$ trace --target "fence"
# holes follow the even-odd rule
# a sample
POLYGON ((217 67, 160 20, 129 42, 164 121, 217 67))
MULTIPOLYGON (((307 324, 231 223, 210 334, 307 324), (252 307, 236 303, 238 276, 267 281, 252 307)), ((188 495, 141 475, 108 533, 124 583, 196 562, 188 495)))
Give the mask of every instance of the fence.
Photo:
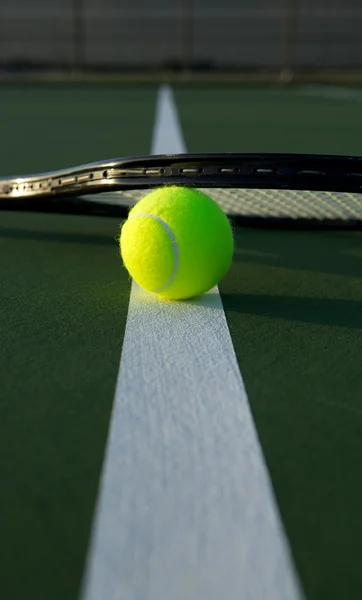
POLYGON ((329 68, 362 67, 362 7, 359 0, 334 0, 313 0, 225 0, 213 5, 211 0, 152 0, 134 0, 130 2, 91 0, 60 0, 51 7, 46 0, 36 0, 39 4, 32 6, 29 0, 13 0, 11 6, 0 6, 0 63, 4 68, 37 67, 65 67, 115 69, 134 69, 176 67, 235 69, 329 68))

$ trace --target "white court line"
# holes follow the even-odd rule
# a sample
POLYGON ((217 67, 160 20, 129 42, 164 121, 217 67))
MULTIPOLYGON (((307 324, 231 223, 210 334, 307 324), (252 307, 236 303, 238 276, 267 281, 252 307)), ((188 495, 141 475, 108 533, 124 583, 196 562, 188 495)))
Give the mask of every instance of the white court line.
POLYGON ((167 154, 186 153, 186 148, 182 133, 181 126, 177 115, 177 111, 172 90, 169 85, 160 86, 156 108, 156 112, 152 143, 152 154, 167 154))
MULTIPOLYGON (((110 431, 83 594, 84 600, 245 600, 293 600, 303 598, 285 537, 232 344, 220 296, 217 287, 199 299, 188 302, 164 302, 133 284, 110 431)), ((159 103, 172 93, 169 89, 160 88, 159 103)))
POLYGON ((354 90, 354 89, 336 86, 324 85, 311 85, 307 86, 303 86, 298 89, 298 93, 302 95, 321 97, 336 100, 340 100, 355 101, 359 102, 362 101, 362 90, 354 90))

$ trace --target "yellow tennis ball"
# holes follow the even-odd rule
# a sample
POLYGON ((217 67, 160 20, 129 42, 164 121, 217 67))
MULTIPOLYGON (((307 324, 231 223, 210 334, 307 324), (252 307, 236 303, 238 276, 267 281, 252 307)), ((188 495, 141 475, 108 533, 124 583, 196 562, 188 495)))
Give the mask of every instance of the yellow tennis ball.
POLYGON ((232 259, 234 245, 231 226, 227 217, 219 205, 207 195, 195 189, 172 186, 157 189, 143 198, 131 209, 128 219, 121 228, 120 247, 123 262, 132 278, 143 288, 166 299, 173 300, 188 299, 205 293, 218 283, 228 270, 232 259))

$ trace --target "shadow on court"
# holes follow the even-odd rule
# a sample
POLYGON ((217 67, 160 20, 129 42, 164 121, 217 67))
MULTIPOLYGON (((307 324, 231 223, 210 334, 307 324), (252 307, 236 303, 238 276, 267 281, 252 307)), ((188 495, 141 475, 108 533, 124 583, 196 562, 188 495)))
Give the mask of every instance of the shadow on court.
POLYGON ((236 229, 235 234, 235 247, 234 262, 242 264, 258 265, 340 275, 362 277, 362 232, 332 231, 290 231, 243 229, 236 229))
POLYGON ((58 242, 64 244, 80 244, 103 245, 116 245, 117 243, 115 239, 118 230, 116 225, 113 237, 109 235, 105 235, 101 233, 93 232, 95 233, 70 232, 68 233, 54 230, 52 231, 42 231, 8 228, 0 228, 0 238, 14 240, 23 240, 45 242, 58 242))
POLYGON ((277 296, 252 294, 222 293, 222 299, 226 312, 236 312, 242 314, 256 315, 271 318, 333 326, 344 327, 355 329, 362 329, 362 301, 316 298, 285 296, 277 296))

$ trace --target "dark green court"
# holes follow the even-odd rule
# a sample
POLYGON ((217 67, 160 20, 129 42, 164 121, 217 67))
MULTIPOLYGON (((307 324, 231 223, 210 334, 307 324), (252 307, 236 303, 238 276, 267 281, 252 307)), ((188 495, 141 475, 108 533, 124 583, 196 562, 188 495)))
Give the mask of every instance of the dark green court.
MULTIPOLYGON (((0 332, 1 336, 0 393, 0 595, 5 600, 32 598, 39 600, 76 600, 79 595, 102 467, 127 317, 131 283, 121 264, 116 239, 120 223, 110 218, 4 212, 0 212, 0 332)), ((308 600, 360 599, 362 588, 360 549, 362 534, 362 373, 362 233, 343 231, 284 231, 238 228, 235 232, 236 249, 232 267, 219 288, 233 343, 293 556, 308 600)), ((112 157, 147 154, 150 149, 157 87, 40 87, 3 86, 0 90, 1 136, 6 142, 2 157, 2 175, 49 170, 112 157)), ((299 152, 361 154, 362 114, 361 103, 306 96, 293 89, 225 87, 178 87, 175 94, 188 151, 299 152)))

